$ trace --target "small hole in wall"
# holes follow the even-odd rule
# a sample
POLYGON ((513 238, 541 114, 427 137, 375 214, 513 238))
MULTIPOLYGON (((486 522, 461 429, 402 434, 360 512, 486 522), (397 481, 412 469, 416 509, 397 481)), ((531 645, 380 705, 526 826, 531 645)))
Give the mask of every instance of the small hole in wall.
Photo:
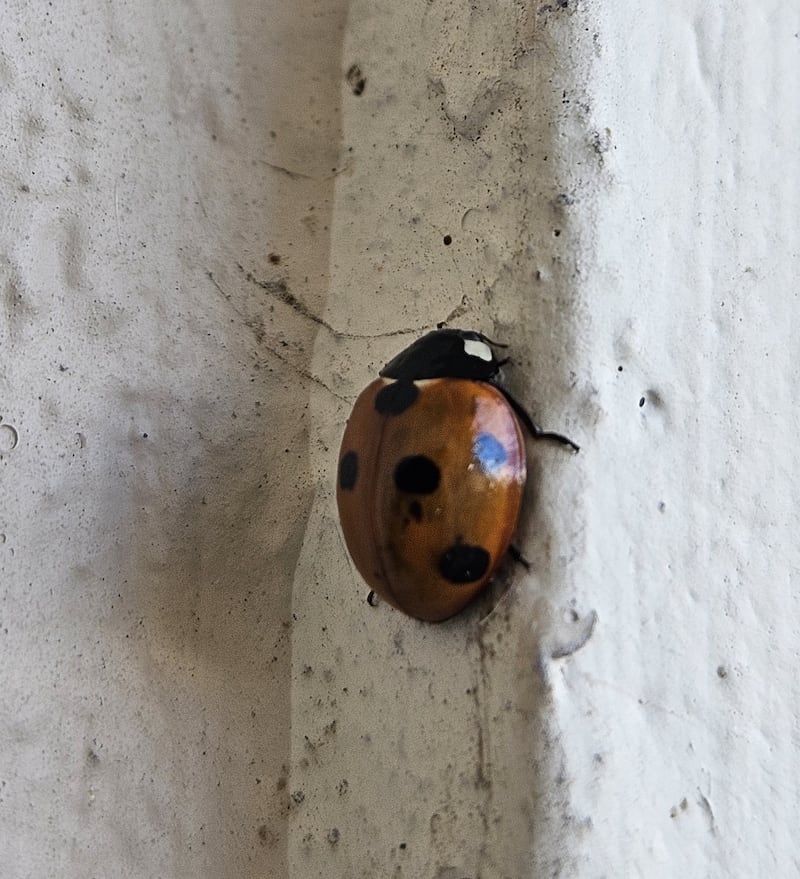
POLYGON ((450 234, 443 236, 443 242, 445 246, 449 246, 452 242, 452 238, 450 234))
POLYGON ((351 89, 352 93, 356 96, 361 96, 365 90, 366 82, 366 78, 363 74, 358 64, 353 64, 348 70, 346 74, 346 79, 351 89))
MULTIPOLYGON (((19 434, 16 428, 10 424, 0 424, 0 455, 6 452, 9 452, 16 448, 19 442, 19 434)), ((1 415, 0 420, 2 420, 1 415)))
POLYGON ((559 229, 554 229, 553 232, 554 237, 559 237, 561 234, 561 230, 559 229))

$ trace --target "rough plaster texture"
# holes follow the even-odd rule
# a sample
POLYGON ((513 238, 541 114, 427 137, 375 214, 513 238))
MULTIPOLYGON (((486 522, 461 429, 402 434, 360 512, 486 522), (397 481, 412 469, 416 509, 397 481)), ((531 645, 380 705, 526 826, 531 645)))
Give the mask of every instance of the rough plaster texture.
POLYGON ((584 348, 602 416, 592 435, 592 455, 603 462, 586 468, 584 553, 574 576, 592 581, 602 625, 587 649, 561 668, 556 692, 563 746, 570 757, 571 795, 574 814, 592 819, 580 848, 583 875, 700 876, 798 875, 800 856, 791 821, 800 788, 797 706, 798 571, 797 362, 800 184, 797 146, 800 112, 794 85, 800 72, 800 9, 794 4, 680 4, 663 8, 637 6, 621 39, 617 9, 594 7, 600 40, 592 69, 592 116, 598 129, 608 129, 609 144, 595 218, 596 256, 582 286, 593 324, 584 348))
POLYGON ((323 877, 744 876, 798 872, 789 816, 797 811, 797 585, 794 363, 798 256, 798 13, 788 4, 696 4, 385 2, 123 3, 90 10, 69 0, 39 10, 8 0, 0 49, 0 663, 0 875, 11 877, 323 877), (539 420, 579 440, 580 456, 536 445, 519 541, 534 568, 504 570, 492 592, 457 619, 433 627, 369 605, 342 543, 333 507, 333 464, 350 403, 375 370, 410 339, 441 321, 478 328, 511 344, 507 383, 539 420), (344 75, 356 63, 366 83, 360 91, 344 75))

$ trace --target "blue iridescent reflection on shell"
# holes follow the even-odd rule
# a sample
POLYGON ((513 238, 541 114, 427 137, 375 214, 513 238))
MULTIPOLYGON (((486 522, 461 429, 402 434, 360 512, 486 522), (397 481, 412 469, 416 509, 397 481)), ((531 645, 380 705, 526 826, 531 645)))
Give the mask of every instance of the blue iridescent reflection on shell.
POLYGON ((491 434, 486 432, 477 434, 473 442, 473 455, 485 473, 493 475, 498 473, 506 463, 508 458, 506 450, 499 440, 491 434))

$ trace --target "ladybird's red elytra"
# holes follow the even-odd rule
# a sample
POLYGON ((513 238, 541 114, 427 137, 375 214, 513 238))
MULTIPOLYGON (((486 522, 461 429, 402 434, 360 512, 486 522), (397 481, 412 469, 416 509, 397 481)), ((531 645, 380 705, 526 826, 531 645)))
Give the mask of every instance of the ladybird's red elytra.
POLYGON ((494 344, 479 332, 441 329, 425 335, 395 357, 357 399, 343 437, 338 466, 337 499, 343 535, 356 568, 375 594, 409 615, 427 621, 442 621, 461 611, 490 580, 509 549, 518 521, 526 476, 526 459, 522 425, 537 437, 551 438, 577 449, 572 441, 558 434, 543 433, 497 380, 501 362, 495 357, 494 344))

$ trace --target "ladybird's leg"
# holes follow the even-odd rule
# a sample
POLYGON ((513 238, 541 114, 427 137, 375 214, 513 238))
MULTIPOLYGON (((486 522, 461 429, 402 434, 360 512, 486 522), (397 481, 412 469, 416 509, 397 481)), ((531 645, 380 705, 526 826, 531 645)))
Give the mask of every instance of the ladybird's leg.
POLYGON ((529 571, 531 567, 529 562, 522 554, 520 550, 514 545, 510 544, 507 550, 507 554, 512 558, 512 560, 521 565, 527 570, 529 571))
POLYGON ((505 349, 509 347, 508 343, 503 343, 493 340, 486 336, 482 333, 478 332, 477 335, 479 336, 480 340, 488 344, 492 347, 500 348, 505 349))
POLYGON ((573 441, 560 433, 545 431, 536 424, 528 413, 510 393, 502 388, 498 388, 503 394, 523 424, 534 439, 554 441, 572 448, 576 453, 580 451, 580 447, 573 441))

